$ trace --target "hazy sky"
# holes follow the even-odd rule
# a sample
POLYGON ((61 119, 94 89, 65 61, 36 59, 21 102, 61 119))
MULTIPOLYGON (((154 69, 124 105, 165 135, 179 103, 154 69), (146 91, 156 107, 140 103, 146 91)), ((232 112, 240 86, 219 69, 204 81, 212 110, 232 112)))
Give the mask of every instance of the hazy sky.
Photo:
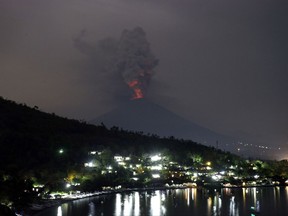
POLYGON ((288 0, 24 0, 0 0, 0 95, 5 98, 25 103, 32 106, 37 105, 42 110, 73 118, 90 120, 118 106, 130 97, 125 85, 119 77, 101 71, 96 60, 80 52, 73 46, 73 39, 77 38, 82 30, 86 29, 84 38, 87 43, 94 45, 101 39, 109 37, 119 38, 123 30, 140 26, 145 30, 153 52, 159 60, 147 97, 156 103, 192 121, 221 133, 263 141, 271 145, 288 146, 288 47, 287 43, 288 33, 288 0))

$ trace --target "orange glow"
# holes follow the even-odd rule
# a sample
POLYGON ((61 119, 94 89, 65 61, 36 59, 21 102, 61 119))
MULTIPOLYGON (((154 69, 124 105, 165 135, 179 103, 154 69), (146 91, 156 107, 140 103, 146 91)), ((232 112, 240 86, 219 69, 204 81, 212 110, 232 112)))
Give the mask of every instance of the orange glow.
POLYGON ((131 99, 133 100, 136 99, 140 99, 144 97, 144 95, 141 89, 142 88, 137 87, 139 86, 139 82, 138 80, 134 80, 132 81, 127 83, 129 87, 133 89, 134 93, 131 99))
POLYGON ((132 98, 133 99, 139 99, 144 97, 142 90, 138 88, 134 88, 133 91, 134 89, 134 94, 132 98))
POLYGON ((132 88, 136 86, 139 82, 136 80, 134 80, 130 82, 129 81, 128 85, 131 89, 132 88))

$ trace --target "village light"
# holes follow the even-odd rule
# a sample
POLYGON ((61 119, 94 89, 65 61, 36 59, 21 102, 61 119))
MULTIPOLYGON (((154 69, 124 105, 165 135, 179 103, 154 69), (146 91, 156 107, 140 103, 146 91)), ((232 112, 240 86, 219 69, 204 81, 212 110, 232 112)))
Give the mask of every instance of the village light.
POLYGON ((152 174, 152 177, 155 178, 160 178, 160 175, 158 174, 152 174))
POLYGON ((213 174, 212 179, 217 181, 221 179, 223 177, 220 175, 216 175, 218 174, 214 175, 213 174))
POLYGON ((117 163, 120 165, 123 166, 127 165, 126 164, 126 163, 122 161, 121 161, 117 163))
POLYGON ((151 170, 162 170, 162 165, 154 165, 156 166, 151 166, 151 170))
POLYGON ((60 154, 63 154, 64 152, 63 148, 62 150, 61 148, 59 151, 60 154))
POLYGON ((114 160, 118 162, 122 162, 123 161, 123 157, 119 155, 115 156, 114 155, 114 160))
POLYGON ((87 167, 96 167, 96 165, 91 161, 92 162, 85 163, 84 166, 87 167))
POLYGON ((158 155, 155 155, 151 157, 151 161, 158 161, 162 159, 162 157, 158 155))

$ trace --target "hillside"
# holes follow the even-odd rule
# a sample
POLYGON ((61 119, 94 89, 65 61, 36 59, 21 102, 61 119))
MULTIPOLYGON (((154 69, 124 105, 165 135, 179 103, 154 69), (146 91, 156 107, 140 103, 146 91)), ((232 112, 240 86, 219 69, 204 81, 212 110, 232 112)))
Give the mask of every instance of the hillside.
POLYGON ((160 138, 156 135, 145 136, 142 132, 133 132, 121 130, 116 127, 114 127, 109 130, 103 125, 97 126, 73 120, 42 112, 35 108, 31 108, 23 104, 18 104, 14 102, 0 98, 0 150, 1 170, 10 171, 12 172, 21 170, 21 172, 28 173, 32 170, 43 169, 55 170, 56 169, 66 170, 71 166, 75 166, 83 164, 87 156, 87 152, 95 149, 104 148, 108 148, 115 153, 127 152, 129 149, 129 154, 139 154, 145 152, 151 152, 162 149, 168 149, 172 151, 178 151, 180 155, 182 151, 193 151, 202 155, 208 158, 213 157, 217 158, 217 154, 223 154, 225 153, 190 141, 178 140, 172 137, 164 138, 160 138), (65 149, 65 156, 60 158, 58 153, 59 149, 65 149))
MULTIPOLYGON (((0 98, 0 203, 7 205, 12 202, 16 207, 32 201, 26 197, 44 196, 54 191, 62 191, 67 189, 62 185, 75 183, 79 184, 75 190, 86 191, 92 191, 102 186, 120 184, 133 186, 132 174, 140 171, 138 186, 153 183, 149 166, 145 161, 154 154, 161 154, 165 160, 162 164, 170 168, 170 162, 178 165, 174 168, 186 173, 183 167, 190 167, 189 177, 185 174, 177 181, 188 181, 193 170, 200 169, 208 161, 213 161, 213 167, 218 170, 228 167, 234 164, 244 162, 239 157, 210 147, 204 146, 188 140, 179 140, 172 137, 161 138, 156 134, 145 135, 141 132, 126 131, 115 127, 108 129, 103 125, 96 126, 46 113, 40 111, 37 107, 31 108, 23 104, 18 104, 12 101, 0 98), (142 170, 126 170, 114 161, 115 154, 131 158, 131 167, 141 162, 142 170), (42 185, 41 194, 35 194, 32 189, 36 185, 42 185), (110 175, 110 166, 114 166, 117 171, 110 175), (97 156, 90 155, 93 150, 102 153, 97 156), (92 164, 93 170, 86 168, 87 162, 92 164)), ((170 177, 165 178, 169 173, 163 171, 162 183, 168 182, 170 177)))
POLYGON ((202 151, 214 151, 206 146, 199 145, 193 142, 173 139, 160 139, 157 135, 145 136, 140 132, 137 133, 121 130, 115 127, 109 130, 103 125, 97 126, 78 121, 60 117, 53 114, 44 113, 35 108, 31 108, 23 104, 18 104, 12 101, 1 99, 0 100, 0 143, 1 165, 3 169, 13 165, 29 169, 40 164, 41 166, 47 162, 54 161, 58 149, 65 148, 69 151, 68 159, 70 163, 74 163, 82 162, 83 158, 87 155, 87 151, 100 147, 109 147, 114 151, 121 151, 124 149, 137 147, 136 151, 148 151, 157 148, 170 148, 175 149, 174 144, 178 149, 180 142, 184 148, 196 149, 202 151), (73 149, 78 151, 72 151, 73 149))
POLYGON ((100 133, 105 135, 106 130, 102 127, 91 126, 74 120, 65 119, 52 114, 48 114, 22 104, 17 104, 11 101, 0 99, 0 138, 1 170, 5 170, 8 168, 14 168, 26 170, 45 165, 46 163, 53 162, 55 158, 55 154, 59 148, 68 148, 82 147, 76 152, 72 152, 67 159, 71 162, 81 159, 81 154, 89 142, 91 138, 96 138, 100 133))

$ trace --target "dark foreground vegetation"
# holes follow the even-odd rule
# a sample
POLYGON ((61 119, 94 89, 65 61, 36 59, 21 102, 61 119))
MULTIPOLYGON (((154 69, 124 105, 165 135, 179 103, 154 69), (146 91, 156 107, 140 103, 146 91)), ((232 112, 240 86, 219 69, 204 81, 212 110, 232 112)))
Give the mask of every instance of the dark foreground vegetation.
POLYGON ((104 124, 96 126, 80 121, 59 117, 54 114, 49 114, 39 111, 37 107, 31 108, 23 104, 18 104, 0 97, 0 212, 9 211, 5 206, 14 209, 25 209, 41 199, 49 199, 78 193, 99 191, 108 189, 137 187, 138 188, 171 185, 207 186, 211 185, 230 186, 271 185, 284 185, 288 177, 288 164, 287 160, 279 161, 247 160, 233 154, 199 144, 192 141, 181 140, 170 137, 161 138, 153 134, 145 135, 141 132, 126 131, 116 127, 107 130, 104 124))

